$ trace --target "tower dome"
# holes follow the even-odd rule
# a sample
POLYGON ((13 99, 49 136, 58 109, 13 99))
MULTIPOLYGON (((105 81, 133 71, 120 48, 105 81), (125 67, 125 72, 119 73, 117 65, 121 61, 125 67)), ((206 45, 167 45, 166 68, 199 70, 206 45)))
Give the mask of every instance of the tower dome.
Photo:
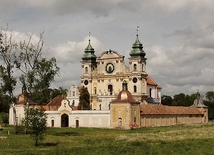
POLYGON ((138 37, 138 33, 136 36, 136 39, 132 46, 132 49, 130 53, 128 54, 132 57, 144 57, 146 54, 143 49, 143 46, 140 42, 138 37))
POLYGON ((128 91, 127 84, 127 82, 125 81, 123 81, 122 86, 122 92, 121 90, 117 97, 117 99, 112 102, 131 102, 135 101, 133 98, 132 94, 128 91))
POLYGON ((82 60, 91 60, 95 61, 97 57, 96 56, 94 53, 95 52, 93 47, 92 47, 90 43, 90 38, 89 41, 87 48, 86 46, 84 53, 85 52, 82 58, 82 60))

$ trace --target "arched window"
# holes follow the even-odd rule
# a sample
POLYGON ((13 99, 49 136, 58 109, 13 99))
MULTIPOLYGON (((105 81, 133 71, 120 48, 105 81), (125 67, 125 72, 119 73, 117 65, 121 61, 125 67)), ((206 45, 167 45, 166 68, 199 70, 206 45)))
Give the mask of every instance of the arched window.
POLYGON ((134 86, 134 93, 138 92, 137 91, 137 86, 134 86))
POLYGON ((54 119, 52 119, 51 122, 51 127, 54 127, 54 119))
POLYGON ((144 71, 144 64, 142 64, 142 71, 144 71))
POLYGON ((137 71, 137 66, 138 65, 134 64, 134 71, 137 71))
POLYGON ((152 96, 152 88, 149 89, 149 95, 151 99, 152 96))
POLYGON ((87 75, 88 71, 88 67, 85 67, 85 72, 87 75))
POLYGON ((76 128, 80 127, 79 126, 79 120, 76 120, 76 128))
POLYGON ((97 94, 97 90, 95 86, 94 89, 94 94, 97 94))
POLYGON ((121 127, 122 127, 122 118, 120 118, 122 117, 118 118, 118 126, 121 127))
POLYGON ((109 95, 112 95, 113 93, 113 87, 110 83, 110 85, 108 85, 108 89, 109 95))

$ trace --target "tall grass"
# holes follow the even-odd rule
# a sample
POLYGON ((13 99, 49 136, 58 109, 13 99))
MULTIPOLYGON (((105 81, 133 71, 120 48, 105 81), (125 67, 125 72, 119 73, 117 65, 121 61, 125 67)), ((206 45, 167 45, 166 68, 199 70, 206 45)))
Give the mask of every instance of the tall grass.
POLYGON ((101 155, 120 154, 130 155, 137 154, 135 155, 147 154, 161 154, 159 155, 186 154, 190 155, 193 154, 197 155, 204 154, 214 154, 214 146, 213 148, 214 140, 214 123, 210 121, 210 123, 202 125, 181 126, 165 127, 144 128, 140 129, 132 130, 122 130, 106 129, 84 128, 48 128, 46 138, 37 148, 34 145, 33 139, 28 135, 20 134, 16 135, 12 134, 8 135, 8 131, 12 132, 14 128, 10 127, 6 127, 3 131, 0 131, 0 136, 7 136, 7 140, 0 140, 0 154, 30 154, 34 155, 39 154, 53 154, 51 155, 60 154, 96 154, 101 155))

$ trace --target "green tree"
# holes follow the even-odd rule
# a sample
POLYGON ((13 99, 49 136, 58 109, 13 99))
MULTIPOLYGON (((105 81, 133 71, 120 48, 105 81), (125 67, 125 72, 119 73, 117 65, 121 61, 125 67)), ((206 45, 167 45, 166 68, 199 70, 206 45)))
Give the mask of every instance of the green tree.
POLYGON ((207 91, 205 95, 206 99, 205 98, 204 103, 207 107, 208 105, 208 115, 209 119, 214 119, 214 91, 208 91, 208 93, 207 91))
POLYGON ((83 86, 80 91, 79 102, 78 109, 81 110, 90 110, 90 95, 87 89, 88 88, 83 86))
POLYGON ((194 103, 193 102, 190 96, 188 95, 183 94, 185 93, 182 93, 178 94, 174 95, 174 96, 173 100, 172 105, 177 106, 190 106, 194 103))
MULTIPOLYGON (((2 99, 0 104, 2 104, 2 108, 6 108, 7 109, 3 109, 3 111, 9 110, 7 108, 9 108, 9 104, 10 104, 14 105, 15 99, 13 91, 14 91, 16 84, 16 79, 14 76, 14 63, 13 61, 15 56, 15 52, 17 48, 17 44, 16 43, 12 41, 12 32, 9 36, 7 33, 7 29, 3 30, 2 28, 0 31, 0 62, 2 62, 2 65, 0 65, 0 84, 1 88, 0 93, 1 99, 2 99)), ((16 113, 14 113, 14 133, 17 133, 17 128, 16 113)), ((14 110, 15 112, 15 108, 13 105, 14 110)))
POLYGON ((45 133, 47 128, 46 123, 47 115, 46 117, 45 110, 43 109, 35 109, 31 108, 27 110, 25 116, 28 116, 26 117, 25 117, 24 121, 27 122, 28 128, 29 126, 29 131, 30 135, 34 138, 35 142, 35 146, 38 146, 39 139, 41 142, 45 137, 45 133))
POLYGON ((208 91, 205 96, 206 96, 207 101, 208 101, 212 104, 214 104, 214 91, 208 91))
POLYGON ((48 59, 43 57, 42 54, 44 44, 43 35, 45 33, 41 33, 39 39, 37 43, 32 42, 32 35, 29 37, 28 41, 24 41, 20 42, 19 46, 20 52, 16 54, 15 61, 16 66, 22 74, 20 77, 20 81, 22 84, 22 90, 26 97, 34 102, 42 104, 47 103, 48 99, 50 96, 50 92, 49 90, 50 84, 54 79, 55 75, 57 75, 59 71, 59 67, 57 67, 56 60, 57 59, 53 58, 48 59))
POLYGON ((64 87, 59 87, 58 89, 54 88, 55 89, 50 89, 50 101, 56 97, 56 96, 61 95, 66 95, 67 93, 67 89, 62 88, 64 87))
POLYGON ((171 96, 163 95, 161 97, 161 104, 166 105, 167 105, 171 106, 173 101, 172 97, 171 96))
POLYGON ((11 97, 10 96, 6 94, 6 95, 0 92, 0 112, 3 112, 8 113, 10 106, 9 106, 11 103, 11 97))
POLYGON ((9 122, 9 114, 7 113, 2 113, 1 116, 2 123, 6 124, 5 125, 5 128, 6 126, 9 122))

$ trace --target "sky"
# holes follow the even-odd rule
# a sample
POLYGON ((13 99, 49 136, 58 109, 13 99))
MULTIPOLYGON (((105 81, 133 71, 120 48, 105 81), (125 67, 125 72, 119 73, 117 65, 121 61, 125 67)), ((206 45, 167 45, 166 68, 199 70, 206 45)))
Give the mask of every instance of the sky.
POLYGON ((0 28, 6 28, 8 24, 8 31, 12 31, 16 38, 21 40, 28 37, 32 33, 37 39, 40 33, 44 31, 44 35, 45 45, 43 53, 44 57, 56 57, 58 66, 60 67, 60 73, 52 84, 53 89, 61 86, 67 89, 73 84, 80 86, 81 65, 80 62, 85 49, 88 45, 89 33, 91 33, 90 40, 97 56, 103 51, 111 49, 116 51, 125 56, 126 62, 128 62, 129 53, 135 40, 138 26, 139 26, 138 32, 140 41, 143 45, 147 60, 147 72, 162 88, 162 95, 168 95, 173 96, 176 94, 183 93, 191 95, 199 90, 202 95, 209 91, 214 91, 214 22, 213 18, 214 10, 214 0, 181 0, 177 1, 165 0, 66 0, 0 0, 0 28))

